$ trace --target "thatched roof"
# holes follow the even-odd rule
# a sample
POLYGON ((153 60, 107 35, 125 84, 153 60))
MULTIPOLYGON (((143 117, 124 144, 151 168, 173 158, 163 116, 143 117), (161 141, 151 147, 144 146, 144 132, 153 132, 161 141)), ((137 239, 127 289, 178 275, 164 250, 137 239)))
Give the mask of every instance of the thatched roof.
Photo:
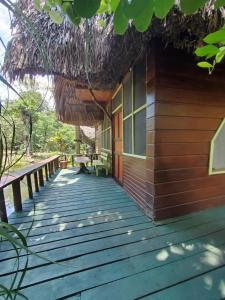
MULTIPOLYGON (((137 57, 144 52, 152 37, 159 37, 165 44, 169 43, 178 48, 183 48, 190 51, 196 46, 205 34, 218 28, 223 22, 221 14, 212 10, 207 7, 202 11, 190 17, 184 16, 176 7, 164 21, 154 20, 149 30, 143 34, 137 32, 131 27, 124 36, 114 35, 112 21, 109 17, 106 28, 100 28, 98 17, 94 18, 78 27, 71 25, 66 19, 62 25, 55 25, 47 16, 36 11, 32 6, 30 0, 21 0, 21 4, 27 17, 33 22, 38 31, 38 35, 31 35, 20 21, 15 20, 13 24, 16 33, 9 44, 5 58, 4 69, 12 80, 16 78, 22 79, 25 74, 35 75, 40 74, 50 74, 55 76, 55 91, 56 109, 60 120, 70 123, 92 125, 103 118, 103 113, 96 105, 81 98, 75 90, 79 89, 88 91, 88 87, 105 92, 100 96, 107 101, 112 89, 116 87, 137 57)), ((90 94, 86 100, 92 101, 90 94)))

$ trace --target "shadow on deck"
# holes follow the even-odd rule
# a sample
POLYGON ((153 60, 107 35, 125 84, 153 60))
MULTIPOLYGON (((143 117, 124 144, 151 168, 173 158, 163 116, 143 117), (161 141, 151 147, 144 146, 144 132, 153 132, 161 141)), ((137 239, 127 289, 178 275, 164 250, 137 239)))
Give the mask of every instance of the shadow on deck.
MULTIPOLYGON (((34 218, 34 223, 28 239, 31 250, 41 254, 60 264, 51 264, 34 256, 30 256, 28 270, 24 279, 21 292, 31 300, 72 299, 91 300, 164 299, 220 299, 225 297, 225 207, 217 208, 192 214, 187 216, 155 223, 148 219, 124 191, 111 178, 103 177, 98 178, 93 175, 75 175, 73 170, 62 170, 56 177, 35 199, 36 206, 35 217, 31 200, 24 202, 24 212, 10 217, 10 223, 15 225, 26 235, 34 218)), ((15 271, 15 253, 6 242, 1 242, 0 247, 0 283, 9 286, 15 271)), ((20 270, 25 266, 25 255, 20 258, 20 270)))

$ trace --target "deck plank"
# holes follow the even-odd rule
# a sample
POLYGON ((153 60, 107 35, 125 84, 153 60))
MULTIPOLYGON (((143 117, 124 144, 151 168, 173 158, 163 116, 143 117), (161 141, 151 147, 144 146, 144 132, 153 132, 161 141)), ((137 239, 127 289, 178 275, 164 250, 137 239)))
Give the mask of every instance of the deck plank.
MULTIPOLYGON (((33 256, 29 256, 28 270, 22 285, 22 291, 30 300, 41 299, 72 299, 81 300, 96 299, 100 300, 129 299, 141 298, 146 299, 181 299, 185 290, 185 299, 197 300, 203 294, 205 299, 218 299, 225 295, 223 278, 225 277, 225 207, 216 208, 176 218, 154 223, 147 217, 143 213, 124 191, 111 178, 88 175, 76 176, 72 170, 62 170, 35 198, 36 211, 34 216, 32 200, 28 200, 23 204, 24 209, 23 213, 12 214, 9 221, 19 228, 26 234, 33 218, 34 222, 30 235, 27 239, 31 249, 59 263, 52 264, 33 256)), ((9 285, 15 272, 13 266, 15 262, 15 253, 7 242, 0 242, 0 284, 9 285)), ((22 270, 25 264, 25 257, 22 251, 19 270, 22 270)))

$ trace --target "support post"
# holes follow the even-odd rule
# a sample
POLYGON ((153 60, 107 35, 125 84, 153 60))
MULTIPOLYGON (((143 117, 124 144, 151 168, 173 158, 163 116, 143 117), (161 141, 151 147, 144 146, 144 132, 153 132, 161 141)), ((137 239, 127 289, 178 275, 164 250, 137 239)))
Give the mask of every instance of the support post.
POLYGON ((37 172, 34 172, 34 178, 35 188, 35 192, 39 192, 39 190, 38 177, 37 172))
POLYGON ((46 163, 45 167, 45 171, 46 181, 48 181, 49 180, 48 175, 48 167, 46 163))
POLYGON ((32 199, 33 199, 33 191, 32 187, 31 174, 27 174, 27 182, 28 190, 29 198, 32 199))
POLYGON ((74 168, 74 155, 72 153, 71 157, 72 165, 74 168))
POLYGON ((49 177, 53 176, 52 175, 51 170, 51 166, 50 162, 48 163, 48 167, 49 177))
POLYGON ((39 180, 40 186, 42 186, 43 188, 44 184, 43 172, 42 168, 38 170, 39 180))
POLYGON ((22 199, 21 194, 20 179, 17 180, 12 183, 13 196, 14 206, 15 212, 19 212, 22 211, 22 199))
POLYGON ((6 207, 5 202, 4 193, 3 189, 0 189, 0 218, 2 222, 4 222, 8 223, 8 220, 6 207))

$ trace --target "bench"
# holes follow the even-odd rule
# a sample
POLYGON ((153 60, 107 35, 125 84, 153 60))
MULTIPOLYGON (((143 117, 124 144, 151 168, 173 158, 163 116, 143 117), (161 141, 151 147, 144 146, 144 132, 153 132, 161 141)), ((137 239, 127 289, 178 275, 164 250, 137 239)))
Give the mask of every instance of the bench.
POLYGON ((100 158, 97 160, 93 160, 93 164, 96 171, 96 176, 99 176, 99 171, 100 169, 104 169, 106 173, 106 176, 108 176, 109 172, 109 154, 104 152, 101 152, 100 158))

